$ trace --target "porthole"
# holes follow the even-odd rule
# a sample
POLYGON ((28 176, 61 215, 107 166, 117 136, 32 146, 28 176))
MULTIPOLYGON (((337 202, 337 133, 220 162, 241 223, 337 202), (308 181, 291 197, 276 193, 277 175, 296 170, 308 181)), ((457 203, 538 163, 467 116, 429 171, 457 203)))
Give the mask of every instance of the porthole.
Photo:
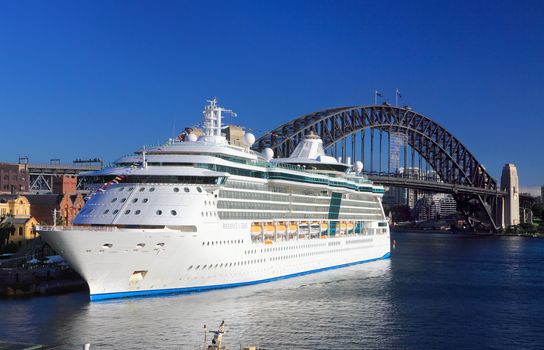
POLYGON ((104 214, 107 214, 109 211, 109 209, 106 209, 104 212, 104 214))
POLYGON ((134 190, 134 187, 131 187, 127 190, 130 192, 134 190))
POLYGON ((172 190, 175 192, 179 192, 179 188, 176 187, 172 190))
POLYGON ((157 210, 156 213, 158 215, 162 215, 162 211, 161 210, 157 210))
POLYGON ((124 203, 126 200, 126 198, 122 198, 121 201, 121 203, 124 203))
POLYGON ((178 213, 174 210, 171 210, 171 215, 176 216, 177 214, 178 213))
POLYGON ((116 214, 120 211, 117 209, 113 211, 113 214, 116 214))
POLYGON ((143 203, 147 203, 148 201, 147 197, 146 199, 145 197, 142 201, 143 203))
POLYGON ((130 214, 130 210, 126 210, 125 212, 125 216, 126 215, 130 214))
POLYGON ((138 215, 142 212, 140 210, 136 210, 135 213, 135 215, 138 215))
POLYGON ((117 201, 117 198, 113 198, 111 201, 111 203, 113 203, 117 201))
POLYGON ((141 192, 143 192, 145 189, 145 187, 142 187, 138 190, 141 192))
POLYGON ((131 201, 134 203, 136 203, 138 200, 138 198, 135 198, 131 201))
POLYGON ((149 192, 154 192, 155 190, 154 186, 153 188, 152 186, 149 190, 149 192))
POLYGON ((121 192, 124 190, 124 187, 120 187, 118 191, 121 192))
POLYGON ((188 187, 186 187, 185 186, 184 191, 188 193, 190 191, 188 187))
POLYGON ((199 193, 203 192, 202 191, 202 188, 200 187, 198 187, 196 188, 199 193))

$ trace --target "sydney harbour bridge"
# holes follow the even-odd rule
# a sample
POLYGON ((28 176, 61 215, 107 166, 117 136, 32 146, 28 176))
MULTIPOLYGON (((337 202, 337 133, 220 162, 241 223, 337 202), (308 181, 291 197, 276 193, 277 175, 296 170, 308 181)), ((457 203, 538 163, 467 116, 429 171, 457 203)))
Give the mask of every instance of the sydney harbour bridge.
POLYGON ((266 133, 255 142, 253 149, 260 152, 269 147, 273 150, 276 157, 287 157, 306 134, 312 131, 322 137, 324 148, 328 154, 348 163, 359 159, 364 165, 364 173, 373 181, 387 186, 402 187, 421 191, 446 193, 451 194, 456 201, 458 209, 465 217, 471 225, 478 225, 479 229, 497 230, 513 224, 505 213, 508 208, 519 206, 519 189, 506 186, 502 188, 470 151, 450 132, 433 120, 407 107, 395 107, 385 103, 381 105, 341 107, 323 110, 296 118, 266 133), (407 169, 419 169, 412 173, 407 169))

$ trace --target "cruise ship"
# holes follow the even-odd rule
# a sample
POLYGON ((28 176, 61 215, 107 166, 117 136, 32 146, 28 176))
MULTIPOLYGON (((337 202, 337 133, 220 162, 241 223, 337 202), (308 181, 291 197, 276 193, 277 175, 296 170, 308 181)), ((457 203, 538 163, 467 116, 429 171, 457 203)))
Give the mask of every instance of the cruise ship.
POLYGON ((160 146, 145 147, 116 161, 113 166, 85 174, 85 182, 94 190, 71 226, 38 227, 40 234, 88 283, 91 300, 96 300, 167 293, 189 292, 262 283, 390 257, 389 226, 382 207, 383 187, 374 184, 362 175, 362 163, 346 164, 326 154, 321 139, 310 131, 288 158, 275 158, 272 149, 265 149, 261 154, 250 149, 256 138, 250 132, 243 135, 243 146, 232 145, 223 134, 222 119, 230 111, 219 107, 214 98, 205 108, 201 135, 189 132, 160 146))

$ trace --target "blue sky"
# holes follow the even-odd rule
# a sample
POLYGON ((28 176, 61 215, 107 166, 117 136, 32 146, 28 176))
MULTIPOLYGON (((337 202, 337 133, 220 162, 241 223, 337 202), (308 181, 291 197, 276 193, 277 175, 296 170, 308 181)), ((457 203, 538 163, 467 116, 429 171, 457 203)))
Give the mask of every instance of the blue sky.
POLYGON ((258 134, 302 114, 330 107, 371 104, 376 87, 393 101, 396 86, 403 92, 403 103, 439 122, 463 142, 497 179, 505 162, 517 164, 522 186, 535 187, 544 184, 544 113, 541 105, 544 82, 544 1, 246 1, 5 1, 0 6, 0 161, 16 161, 20 155, 28 155, 34 163, 58 157, 67 162, 80 157, 101 157, 110 161, 145 144, 161 142, 171 136, 174 125, 177 131, 200 122, 202 109, 207 97, 218 96, 221 104, 238 112, 236 123, 250 127, 258 134))

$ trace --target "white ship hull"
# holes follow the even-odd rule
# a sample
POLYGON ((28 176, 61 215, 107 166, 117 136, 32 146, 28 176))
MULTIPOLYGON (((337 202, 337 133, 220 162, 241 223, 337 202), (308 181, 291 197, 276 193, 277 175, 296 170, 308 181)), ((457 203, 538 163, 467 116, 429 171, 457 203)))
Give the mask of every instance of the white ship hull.
POLYGON ((390 249, 389 233, 362 235, 349 235, 338 237, 324 237, 320 239, 308 239, 302 238, 285 241, 279 240, 271 244, 252 244, 248 229, 235 229, 239 227, 247 227, 247 223, 231 223, 227 226, 234 229, 220 229, 218 224, 205 227, 197 233, 163 229, 157 230, 120 229, 100 231, 79 229, 45 230, 41 231, 43 238, 66 259, 69 263, 88 283, 92 300, 165 293, 186 292, 231 287, 265 282, 389 257, 390 249))

